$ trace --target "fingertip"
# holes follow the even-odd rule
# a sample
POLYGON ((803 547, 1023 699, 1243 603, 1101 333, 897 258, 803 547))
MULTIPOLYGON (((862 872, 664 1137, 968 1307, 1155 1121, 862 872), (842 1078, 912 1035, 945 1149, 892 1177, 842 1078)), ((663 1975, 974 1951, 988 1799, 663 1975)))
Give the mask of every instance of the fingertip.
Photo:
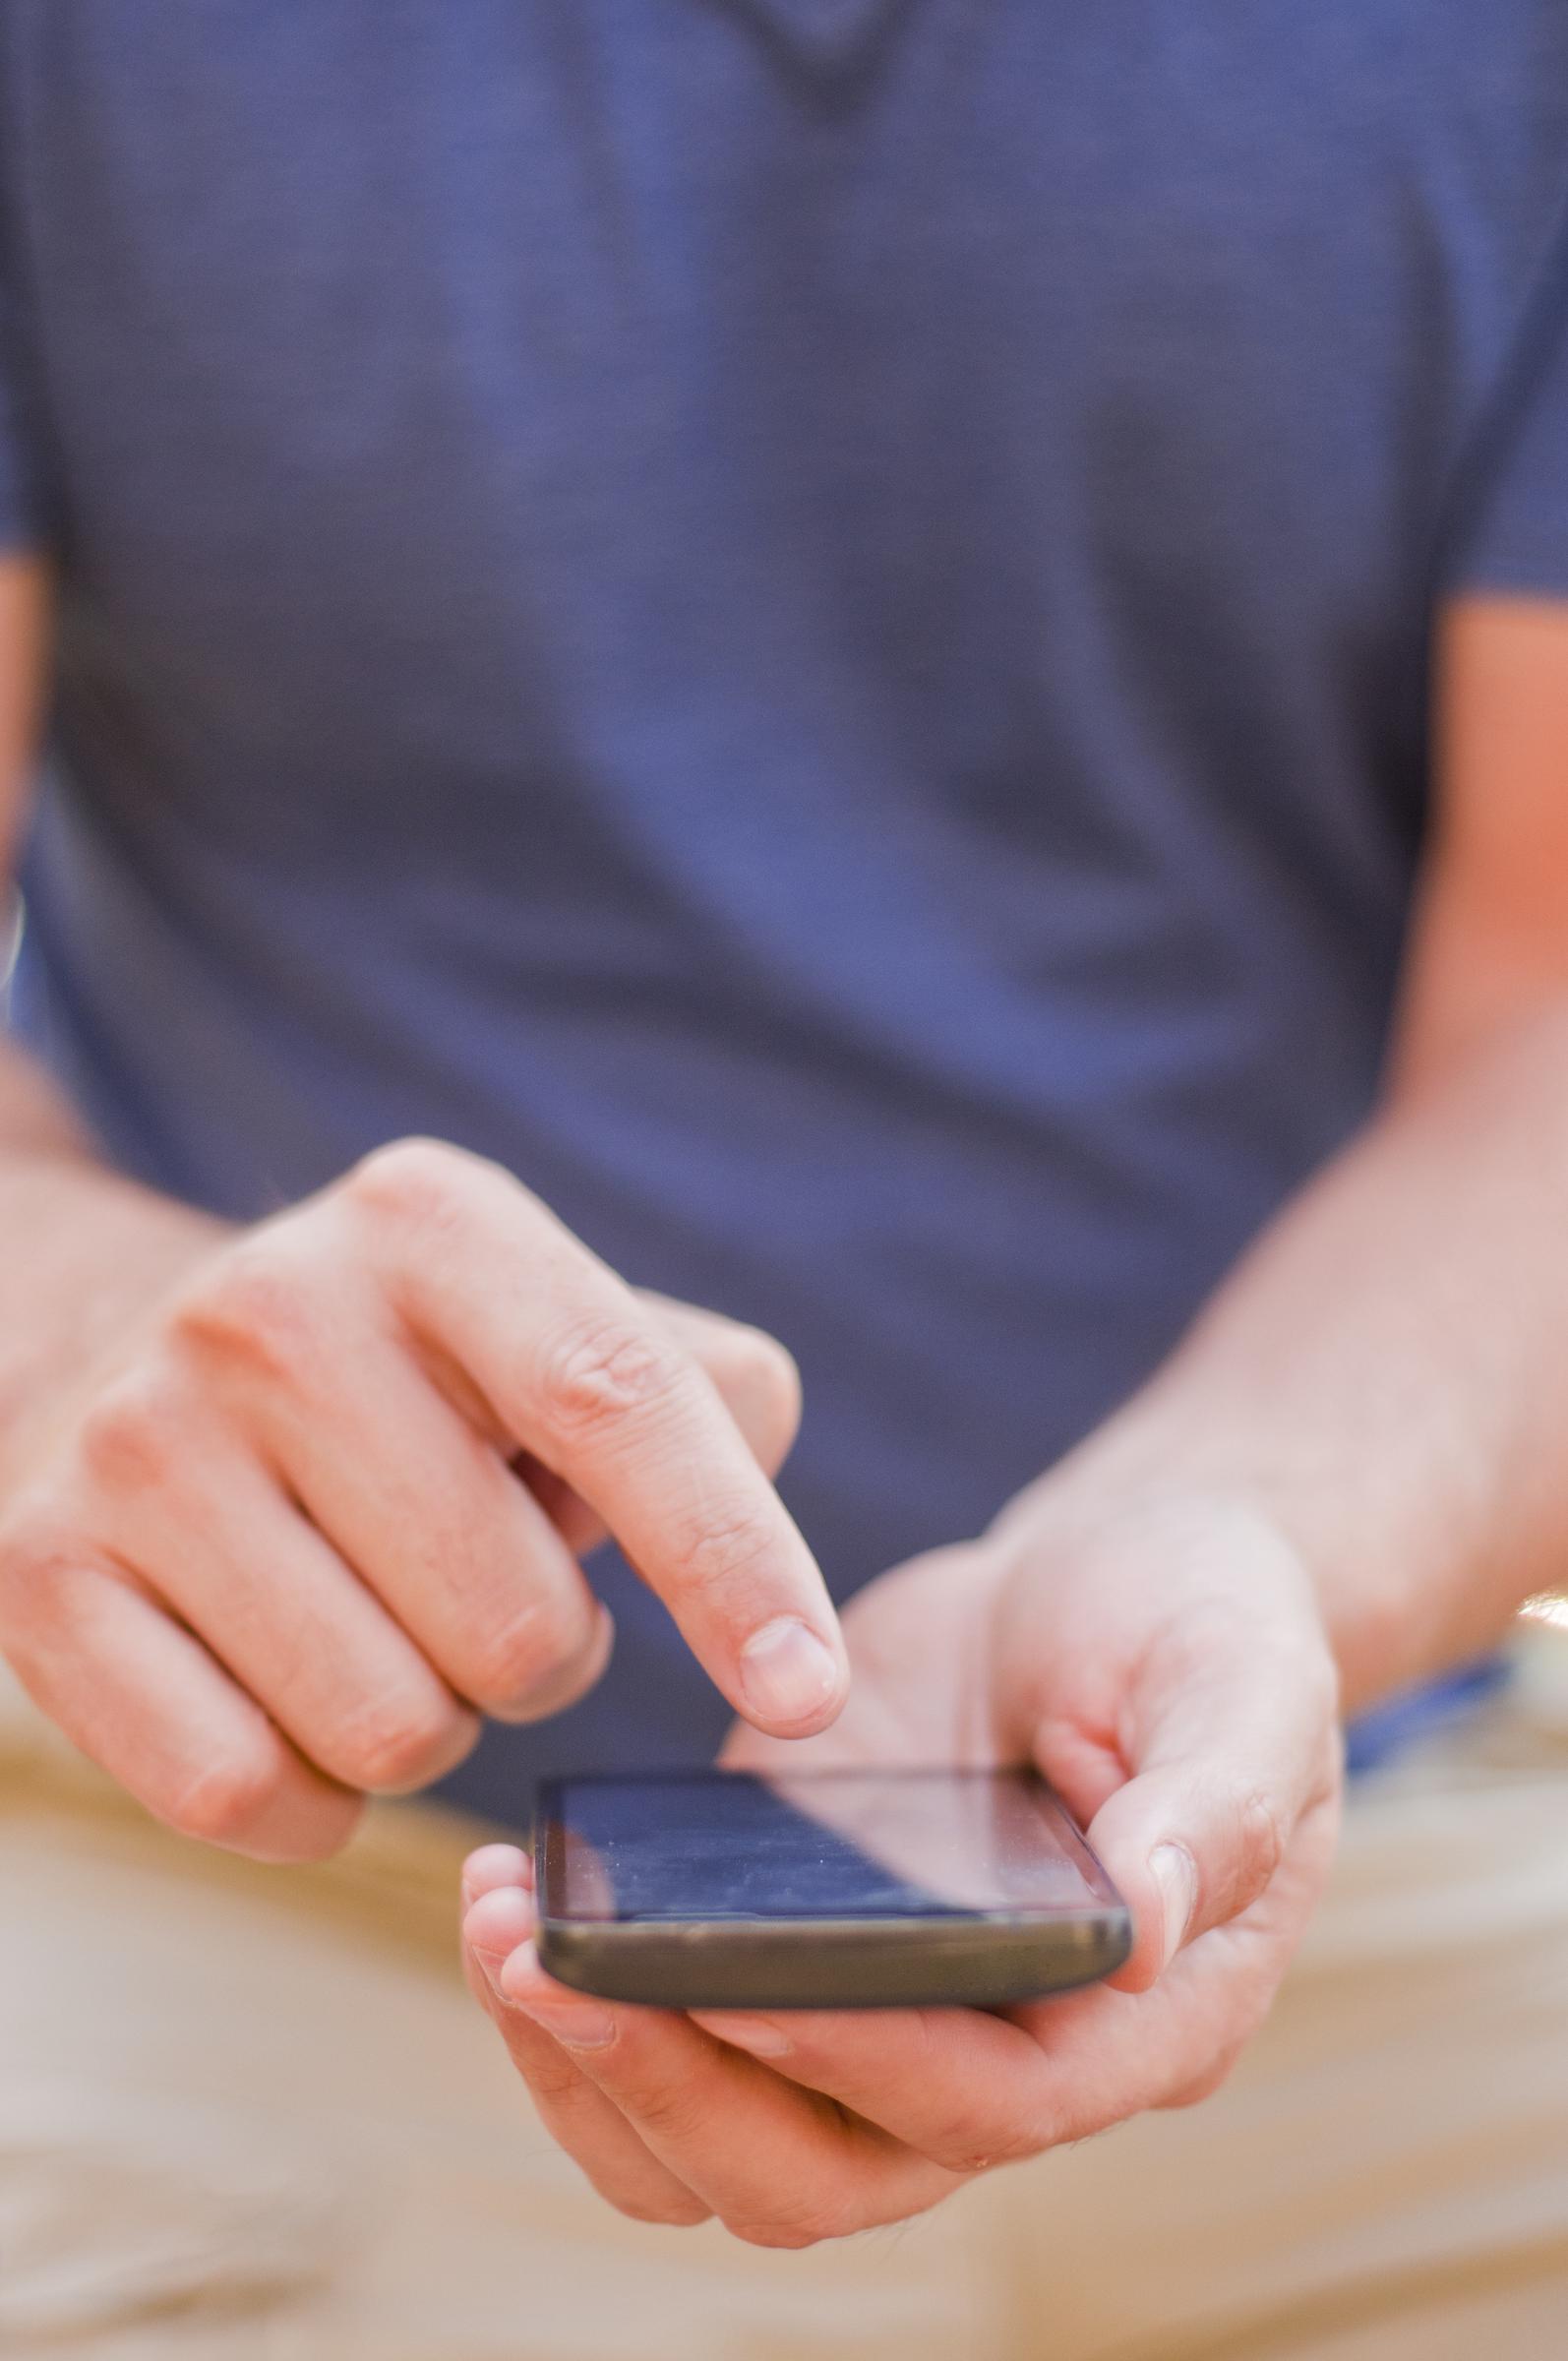
POLYGON ((225 1849, 270 1866, 306 1866, 328 1861, 342 1851, 356 1835, 367 1811, 367 1798, 361 1791, 345 1788, 322 1775, 312 1773, 306 1793, 287 1795, 254 1832, 232 1838, 205 1838, 225 1849))
POLYGON ((520 1887, 513 1885, 495 1888, 477 1897, 464 1912, 461 1929, 463 1943, 481 1959, 499 1963, 531 1939, 533 1915, 530 1900, 520 1887))
POLYGON ((506 1708, 491 1706, 492 1717, 511 1725, 525 1725, 552 1718, 575 1705, 595 1687, 607 1667, 615 1643, 615 1625, 609 1610, 599 1602, 595 1602, 596 1615, 588 1638, 580 1653, 530 1689, 526 1695, 506 1708))
POLYGON ((460 1889, 464 1911, 482 1896, 496 1890, 510 1887, 532 1891, 532 1862, 526 1851, 512 1843, 495 1843, 479 1846, 465 1857, 460 1874, 460 1889))
POLYGON ((1196 1916, 1199 1881, 1195 1861, 1185 1846, 1170 1839, 1156 1844, 1141 1860, 1111 1871, 1131 1912, 1134 1925, 1134 1945, 1127 1961, 1106 1980, 1114 1989, 1134 1993, 1149 1990, 1168 1970, 1184 1946, 1196 1916))
POLYGON ((849 1690, 848 1665, 840 1649, 832 1646, 799 1617, 781 1615, 766 1623, 748 1640, 739 1655, 739 1707, 749 1721, 768 1734, 789 1737, 814 1735, 829 1726, 843 1709, 849 1690))

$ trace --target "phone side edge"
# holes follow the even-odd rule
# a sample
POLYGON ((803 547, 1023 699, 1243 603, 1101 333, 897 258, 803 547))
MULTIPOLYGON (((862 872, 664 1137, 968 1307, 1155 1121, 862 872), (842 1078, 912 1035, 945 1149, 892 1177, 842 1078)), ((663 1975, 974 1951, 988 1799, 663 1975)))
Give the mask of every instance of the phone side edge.
POLYGON ((976 1918, 951 1928, 935 1928, 930 1920, 620 1923, 538 1919, 540 1964, 561 1982, 598 1997, 672 2008, 826 2008, 1011 2005, 1079 1987, 1116 1971, 1130 1953, 1133 1927, 1124 1907, 1069 1920, 976 1918))

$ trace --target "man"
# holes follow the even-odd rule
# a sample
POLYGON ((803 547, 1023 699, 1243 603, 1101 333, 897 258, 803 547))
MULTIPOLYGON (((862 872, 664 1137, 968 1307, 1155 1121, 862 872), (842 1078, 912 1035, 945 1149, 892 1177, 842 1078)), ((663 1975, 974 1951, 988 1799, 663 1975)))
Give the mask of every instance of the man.
POLYGON ((1037 1759, 1076 1805, 1135 1912, 1137 1949, 1114 1985, 1036 2012, 699 2024, 574 2001, 538 1974, 515 1853, 470 1865, 469 1972, 556 2135, 622 2210, 791 2246, 918 2213, 992 2167, 1214 2089, 1266 2010, 1327 1878, 1339 1806, 1338 1719, 1478 1657, 1563 1562, 1568 837, 1556 806, 1568 734, 1568 26, 1551 6, 1280 10, 748 4, 126 12, 108 0, 11 0, 5 11, 5 773, 27 905, 5 1093, 7 1281, 0 1633, 36 1702, 140 1800, 178 1829, 275 1861, 332 1851, 370 1792, 426 1785, 514 1823, 543 1762, 690 1760, 742 1716, 734 1759, 1037 1759), (49 788, 24 824, 47 671, 49 788))

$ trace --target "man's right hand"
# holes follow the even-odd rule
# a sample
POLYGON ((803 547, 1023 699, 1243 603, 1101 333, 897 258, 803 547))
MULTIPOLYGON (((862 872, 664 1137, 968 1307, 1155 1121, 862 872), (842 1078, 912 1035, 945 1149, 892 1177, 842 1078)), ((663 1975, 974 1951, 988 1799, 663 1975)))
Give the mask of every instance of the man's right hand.
POLYGON ((24 1427, 25 1447, 0 1499, 0 1646, 40 1707, 155 1814, 187 1833, 265 1858, 315 1858, 345 1840, 366 1790, 406 1790, 450 1770, 473 1745, 480 1712, 518 1721, 555 1713, 593 1685, 612 1636, 573 1554, 608 1531, 666 1605, 718 1688, 759 1730, 805 1736, 832 1721, 848 1685, 843 1644, 819 1571, 768 1480, 794 1437, 799 1392, 790 1357, 760 1332, 629 1288, 504 1170, 449 1146, 415 1139, 378 1151, 331 1189, 255 1229, 208 1243, 186 1276, 140 1311, 24 1427))

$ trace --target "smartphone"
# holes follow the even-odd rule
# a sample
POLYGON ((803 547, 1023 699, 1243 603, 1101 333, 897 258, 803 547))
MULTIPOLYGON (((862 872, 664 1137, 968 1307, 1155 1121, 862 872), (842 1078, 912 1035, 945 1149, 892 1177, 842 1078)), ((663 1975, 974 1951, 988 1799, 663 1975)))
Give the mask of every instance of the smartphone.
POLYGON ((536 1940, 542 1966, 564 1983, 602 1997, 675 2008, 822 2008, 958 2005, 996 2008, 1110 1974, 1127 1958, 1133 1933, 1127 1909, 1060 1800, 1033 1771, 858 1770, 763 1776, 732 1771, 563 1778, 542 1783, 535 1828, 536 1940))

